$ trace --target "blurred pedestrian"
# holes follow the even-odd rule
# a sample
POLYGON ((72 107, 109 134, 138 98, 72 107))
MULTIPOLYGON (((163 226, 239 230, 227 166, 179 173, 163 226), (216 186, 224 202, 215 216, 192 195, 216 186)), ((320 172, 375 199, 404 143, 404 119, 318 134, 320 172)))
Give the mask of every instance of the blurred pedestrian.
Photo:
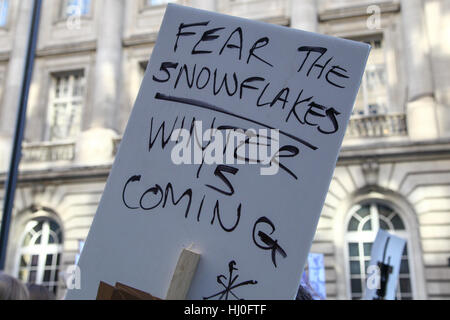
POLYGON ((45 286, 36 284, 27 284, 27 286, 29 293, 29 299, 32 300, 55 300, 55 297, 53 293, 48 290, 45 286))
POLYGON ((27 287, 19 280, 0 271, 0 300, 29 300, 29 293, 27 287))
POLYGON ((304 287, 301 285, 300 285, 297 293, 296 300, 313 300, 313 298, 309 291, 304 287))

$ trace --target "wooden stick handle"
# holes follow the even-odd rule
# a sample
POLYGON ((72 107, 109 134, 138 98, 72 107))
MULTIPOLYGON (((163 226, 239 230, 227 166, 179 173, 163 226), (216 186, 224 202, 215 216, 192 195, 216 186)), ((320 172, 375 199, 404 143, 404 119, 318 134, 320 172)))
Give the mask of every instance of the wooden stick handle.
POLYGON ((192 251, 188 249, 184 249, 181 253, 173 275, 167 294, 166 299, 169 300, 185 300, 198 264, 200 258, 200 254, 192 251))

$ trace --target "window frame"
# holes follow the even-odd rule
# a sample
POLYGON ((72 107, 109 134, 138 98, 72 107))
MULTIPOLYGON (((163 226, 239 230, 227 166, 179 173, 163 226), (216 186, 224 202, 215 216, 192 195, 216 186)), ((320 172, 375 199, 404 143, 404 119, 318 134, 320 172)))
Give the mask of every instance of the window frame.
MULTIPOLYGON (((410 236, 408 251, 411 263, 410 268, 414 270, 410 273, 412 280, 412 288, 414 295, 414 299, 422 300, 426 300, 428 296, 427 284, 425 274, 425 268, 421 237, 419 230, 420 223, 414 205, 410 203, 406 197, 402 194, 381 186, 373 185, 359 188, 355 186, 347 189, 348 193, 337 205, 333 211, 332 233, 334 247, 332 251, 335 265, 336 279, 331 282, 336 284, 336 298, 345 300, 352 296, 349 293, 350 289, 347 280, 350 273, 347 252, 344 248, 346 244, 345 241, 345 235, 348 227, 349 213, 354 205, 368 201, 377 200, 390 206, 398 212, 403 220, 404 225, 410 236)), ((336 169, 336 174, 334 179, 340 180, 345 178, 345 173, 338 169, 342 169, 350 174, 347 167, 339 165, 336 169)))
MULTIPOLYGON (((392 234, 398 236, 406 240, 406 245, 408 256, 409 275, 411 286, 411 299, 421 299, 420 295, 418 294, 417 273, 415 262, 417 253, 413 251, 412 235, 410 223, 407 220, 401 208, 393 203, 392 202, 374 198, 368 198, 355 203, 350 207, 344 220, 344 233, 343 242, 344 266, 345 278, 346 296, 350 301, 352 298, 350 263, 350 255, 348 245, 349 242, 363 243, 368 242, 373 243, 379 228, 379 219, 375 219, 372 207, 378 204, 390 207, 391 209, 395 211, 402 220, 404 226, 404 230, 388 230, 392 234), (374 224, 370 231, 359 230, 357 231, 348 231, 348 226, 351 219, 354 215, 363 205, 370 205, 370 215, 374 224)), ((364 298, 364 291, 365 287, 363 287, 361 293, 364 298)))
POLYGON ((50 254, 59 255, 59 264, 51 264, 55 266, 58 277, 58 281, 51 281, 56 289, 55 294, 56 296, 58 294, 59 286, 61 279, 59 275, 63 266, 62 260, 63 262, 64 236, 64 232, 61 224, 58 220, 53 218, 51 214, 43 209, 41 209, 33 213, 33 217, 27 220, 23 229, 20 235, 16 255, 13 273, 18 279, 20 275, 19 273, 21 269, 20 262, 21 264, 21 259, 24 254, 37 255, 39 256, 35 284, 42 284, 44 281, 44 277, 46 265, 46 255, 50 254), (42 221, 44 222, 43 228, 49 228, 50 221, 56 223, 61 234, 61 242, 54 244, 46 244, 44 250, 38 247, 42 245, 42 244, 23 247, 23 245, 25 238, 31 229, 33 229, 36 224, 32 225, 32 221, 38 223, 42 221))
POLYGON ((170 1, 170 3, 176 3, 180 4, 180 1, 178 0, 168 0, 167 3, 157 4, 148 4, 147 0, 140 0, 139 3, 139 12, 141 13, 145 11, 160 10, 164 9, 170 1))
MULTIPOLYGON (((385 45, 386 38, 384 32, 377 32, 375 33, 366 34, 360 35, 352 35, 343 38, 355 41, 362 42, 367 42, 380 40, 382 45, 381 44, 381 49, 383 53, 383 62, 385 80, 386 82, 384 86, 384 95, 386 102, 386 110, 382 110, 375 113, 370 113, 370 108, 367 97, 367 81, 366 77, 367 73, 367 65, 365 69, 363 76, 361 80, 361 84, 360 88, 363 100, 363 106, 364 114, 353 114, 354 108, 352 111, 352 117, 366 117, 390 114, 390 109, 389 84, 389 76, 388 59, 386 49, 386 43, 385 45)), ((356 99, 355 101, 354 109, 356 106, 356 99)), ((374 49, 372 45, 372 50, 374 49)))
POLYGON ((166 6, 169 2, 175 2, 177 1, 168 0, 162 3, 156 4, 152 4, 150 3, 149 5, 148 1, 150 0, 142 0, 143 7, 150 8, 154 8, 166 6))
MULTIPOLYGON (((58 20, 62 20, 65 21, 70 18, 77 15, 68 15, 67 12, 67 8, 70 0, 64 0, 60 2, 60 5, 57 16, 58 16, 58 20)), ((93 3, 94 0, 86 0, 89 1, 89 5, 88 12, 84 14, 81 14, 77 17, 82 19, 85 18, 90 18, 92 17, 93 3)), ((81 1, 86 1, 84 0, 78 0, 81 1)))
MULTIPOLYGON (((336 8, 326 8, 319 12, 319 19, 323 22, 320 26, 321 33, 337 37, 348 39, 362 39, 381 36, 384 43, 384 53, 386 84, 386 101, 388 114, 406 114, 405 103, 405 90, 406 80, 402 71, 402 64, 398 57, 401 55, 401 49, 398 45, 401 41, 401 37, 396 30, 399 15, 401 11, 401 4, 391 1, 379 2, 380 10, 380 23, 379 27, 373 29, 367 28, 367 19, 369 15, 366 11, 366 6, 347 6, 336 8)), ((352 114, 352 117, 359 117, 366 118, 367 116, 352 114)))
POLYGON ((44 133, 44 141, 51 142, 71 142, 75 141, 75 137, 69 137, 65 139, 51 139, 51 124, 50 120, 51 114, 51 107, 56 103, 60 103, 64 102, 69 104, 74 102, 75 100, 81 103, 81 108, 79 132, 80 134, 83 129, 83 118, 86 111, 86 105, 87 83, 86 70, 82 69, 75 69, 63 71, 49 72, 49 83, 47 95, 46 113, 44 133), (78 74, 83 76, 84 87, 82 95, 74 99, 73 95, 70 95, 70 97, 62 98, 55 98, 56 82, 58 77, 63 77, 67 75, 69 76, 69 90, 73 90, 73 77, 78 74))

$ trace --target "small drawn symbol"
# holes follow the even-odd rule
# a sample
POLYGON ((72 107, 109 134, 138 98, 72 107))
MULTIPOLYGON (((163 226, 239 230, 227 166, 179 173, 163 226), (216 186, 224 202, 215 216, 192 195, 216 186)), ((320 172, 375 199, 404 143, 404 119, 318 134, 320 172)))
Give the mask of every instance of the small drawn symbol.
POLYGON ((256 239, 256 232, 258 224, 265 224, 270 226, 272 230, 270 233, 271 234, 276 230, 274 224, 266 217, 261 217, 255 222, 253 230, 253 240, 256 246, 264 250, 271 250, 272 261, 275 267, 277 267, 276 258, 277 251, 283 258, 287 258, 287 254, 282 247, 278 244, 278 240, 272 238, 261 230, 257 234, 261 240, 265 245, 259 244, 256 239))
POLYGON ((376 290, 376 294, 377 296, 373 299, 376 300, 384 300, 385 298, 386 293, 387 289, 387 285, 389 281, 389 277, 392 272, 393 268, 390 264, 391 256, 388 256, 387 262, 385 261, 386 259, 386 255, 389 242, 390 238, 388 237, 386 240, 383 253, 382 261, 378 261, 377 266, 379 267, 380 273, 380 288, 376 290))
POLYGON ((233 278, 233 271, 239 270, 235 266, 236 262, 233 260, 228 263, 229 269, 229 274, 228 278, 223 274, 217 276, 217 283, 224 287, 224 290, 221 291, 208 297, 205 297, 202 299, 207 300, 219 296, 218 300, 228 300, 229 294, 230 294, 238 300, 243 300, 236 295, 232 290, 233 290, 239 287, 249 285, 253 285, 257 284, 257 280, 250 280, 235 284, 236 280, 238 279, 239 275, 235 275, 233 278), (228 280, 227 285, 223 282, 228 280))

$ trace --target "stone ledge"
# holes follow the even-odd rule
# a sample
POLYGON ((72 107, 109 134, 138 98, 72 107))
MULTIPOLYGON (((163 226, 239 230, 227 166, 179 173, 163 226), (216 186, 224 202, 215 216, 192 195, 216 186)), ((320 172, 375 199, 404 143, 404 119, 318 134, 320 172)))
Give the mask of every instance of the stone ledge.
MULTIPOLYGON (((65 167, 40 170, 23 170, 19 172, 18 183, 22 185, 25 184, 47 182, 51 181, 52 183, 63 182, 78 180, 95 180, 102 179, 106 180, 111 169, 112 164, 104 164, 106 165, 90 166, 69 166, 65 167)), ((0 187, 3 188, 7 177, 5 172, 0 173, 0 187)))
POLYGON ((409 141, 411 140, 391 142, 393 141, 384 141, 369 143, 362 143, 361 145, 349 146, 343 146, 339 155, 338 161, 338 165, 341 165, 353 163, 359 163, 368 159, 375 159, 380 162, 400 161, 427 160, 450 159, 450 138, 442 138, 442 139, 430 141, 409 141))
POLYGON ((96 50, 96 40, 90 40, 92 41, 77 42, 65 44, 48 46, 41 49, 38 49, 36 53, 36 57, 44 57, 58 55, 78 53, 94 51, 96 50))
POLYGON ((367 9, 368 5, 376 5, 380 7, 380 13, 395 13, 400 11, 400 5, 398 2, 390 1, 379 1, 381 2, 376 2, 344 7, 338 8, 329 8, 323 9, 319 11, 319 22, 325 22, 330 20, 343 19, 355 17, 368 16, 367 9))
POLYGON ((135 34, 123 39, 121 44, 125 47, 135 46, 139 45, 148 44, 154 44, 156 41, 158 34, 157 32, 153 32, 151 33, 135 34))
MULTIPOLYGON (((154 44, 157 40, 158 32, 149 32, 151 33, 135 34, 128 36, 122 40, 123 47, 154 44)), ((283 16, 274 16, 272 17, 268 17, 263 19, 259 19, 259 21, 279 25, 286 26, 290 26, 290 21, 289 17, 283 16)))
MULTIPOLYGON (((343 147, 339 156, 338 165, 359 164, 370 159, 380 162, 403 161, 419 160, 424 161, 429 160, 450 159, 450 139, 442 139, 435 141, 399 142, 395 143, 389 142, 381 142, 370 145, 365 144, 359 146, 343 147)), ((97 166, 75 165, 57 168, 34 170, 22 170, 19 175, 19 183, 23 185, 39 182, 50 182, 54 183, 71 181, 90 180, 94 181, 100 179, 106 180, 111 169, 111 164, 106 164, 97 166)), ((4 186, 6 178, 6 172, 0 173, 0 187, 4 186)))

